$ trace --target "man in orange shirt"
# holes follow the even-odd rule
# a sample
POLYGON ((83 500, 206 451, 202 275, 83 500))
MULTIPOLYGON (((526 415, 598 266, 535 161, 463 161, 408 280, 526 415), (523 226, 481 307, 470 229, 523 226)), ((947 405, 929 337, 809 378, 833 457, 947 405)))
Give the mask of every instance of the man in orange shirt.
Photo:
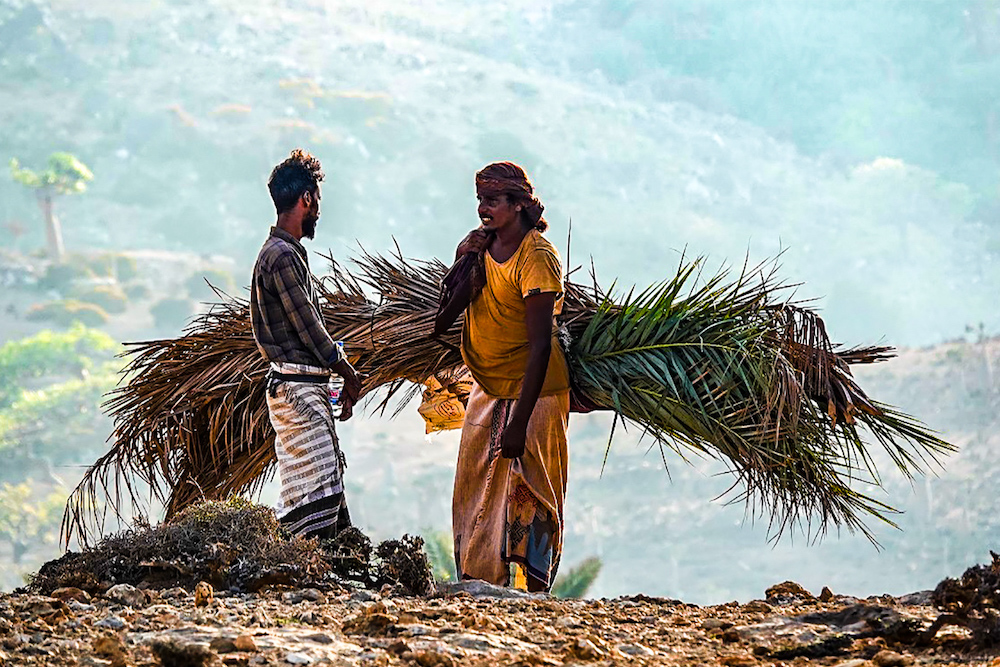
POLYGON ((475 175, 482 227, 471 232, 457 248, 457 257, 470 252, 483 253, 487 284, 466 309, 462 341, 462 356, 475 381, 466 407, 453 498, 453 527, 458 575, 502 585, 510 584, 510 563, 515 565, 515 585, 534 591, 549 590, 554 579, 562 550, 563 511, 568 469, 567 431, 569 407, 569 374, 564 354, 556 339, 555 315, 561 311, 563 292, 562 262, 554 246, 541 233, 548 227, 530 181, 521 167, 505 161, 489 165, 475 175))

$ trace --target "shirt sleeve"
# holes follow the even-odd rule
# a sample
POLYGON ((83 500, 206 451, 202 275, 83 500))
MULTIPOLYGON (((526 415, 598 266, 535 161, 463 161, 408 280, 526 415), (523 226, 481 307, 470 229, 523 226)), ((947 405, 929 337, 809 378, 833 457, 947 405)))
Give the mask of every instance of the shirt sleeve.
POLYGON ((311 277, 301 264, 289 255, 283 255, 276 260, 272 271, 276 290, 291 327, 296 333, 304 346, 312 352, 317 359, 323 361, 329 366, 333 366, 343 358, 343 354, 326 329, 319 311, 309 297, 309 293, 306 287, 311 277))
POLYGON ((526 298, 533 295, 543 293, 555 293, 558 297, 562 295, 563 289, 561 260, 558 255, 549 248, 537 247, 531 250, 520 273, 520 288, 522 297, 526 298))

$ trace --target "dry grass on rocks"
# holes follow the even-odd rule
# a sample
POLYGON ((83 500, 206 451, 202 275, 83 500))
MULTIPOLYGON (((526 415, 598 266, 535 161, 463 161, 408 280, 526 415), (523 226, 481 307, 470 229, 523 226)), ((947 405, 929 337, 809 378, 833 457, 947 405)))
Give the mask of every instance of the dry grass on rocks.
POLYGON ((994 648, 1000 646, 1000 554, 990 551, 993 562, 989 565, 976 565, 967 569, 959 579, 947 578, 940 582, 931 596, 931 602, 942 613, 925 633, 923 639, 926 644, 946 625, 960 626, 968 629, 974 644, 981 647, 994 648))
POLYGON ((398 595, 427 594, 433 586, 423 542, 418 536, 386 541, 373 548, 369 539, 356 527, 343 532, 337 540, 324 542, 293 536, 281 527, 272 509, 237 498, 219 502, 205 502, 188 508, 173 518, 155 527, 140 525, 105 538, 92 548, 69 553, 42 566, 27 588, 34 593, 48 594, 61 587, 76 587, 94 594, 120 583, 156 588, 191 587, 204 580, 221 590, 256 591, 270 585, 330 587, 344 585, 379 589, 389 584, 398 595))

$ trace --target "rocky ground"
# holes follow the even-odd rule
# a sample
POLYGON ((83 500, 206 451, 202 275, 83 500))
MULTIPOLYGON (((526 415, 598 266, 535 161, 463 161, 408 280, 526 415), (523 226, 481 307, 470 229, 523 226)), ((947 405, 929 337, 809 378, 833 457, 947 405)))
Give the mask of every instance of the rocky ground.
POLYGON ((193 592, 178 588, 155 592, 120 584, 93 598, 79 589, 61 588, 49 596, 4 593, 0 600, 0 665, 164 666, 357 664, 417 666, 611 664, 660 665, 825 665, 847 667, 922 665, 1000 665, 1000 650, 974 649, 966 630, 946 625, 928 645, 919 646, 919 635, 937 616, 928 592, 894 598, 886 596, 861 600, 824 591, 818 599, 790 581, 768 589, 764 599, 702 607, 671 599, 640 596, 593 600, 561 600, 493 587, 478 581, 439 585, 435 593, 425 597, 399 597, 343 588, 270 590, 259 594, 226 594, 201 583, 193 592))

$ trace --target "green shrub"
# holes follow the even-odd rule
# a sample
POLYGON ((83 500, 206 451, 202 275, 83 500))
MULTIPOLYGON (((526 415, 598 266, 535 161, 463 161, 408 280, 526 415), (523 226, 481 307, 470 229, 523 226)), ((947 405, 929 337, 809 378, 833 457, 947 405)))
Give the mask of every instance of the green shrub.
POLYGON ((119 282, 126 282, 135 279, 139 274, 138 264, 136 260, 129 256, 117 253, 114 257, 114 264, 115 276, 119 282))
POLYGON ((85 303, 72 298, 33 305, 27 312, 24 318, 31 321, 49 321, 61 326, 70 326, 77 322, 89 327, 97 327, 106 324, 108 320, 108 315, 101 307, 91 303, 85 303))
POLYGON ((454 556, 452 535, 449 530, 432 532, 425 537, 425 549, 434 579, 438 581, 455 581, 457 577, 454 556))
POLYGON ((48 376, 81 375, 84 371, 91 375, 103 372, 102 368, 110 363, 118 365, 114 360, 121 348, 116 342, 103 332, 85 327, 81 324, 75 324, 66 332, 43 331, 26 338, 9 341, 0 346, 0 408, 9 404, 20 395, 23 384, 27 380, 48 376))
POLYGON ((95 255, 73 255, 70 260, 88 268, 95 276, 102 277, 112 277, 114 274, 114 260, 113 255, 106 253, 95 255))
POLYGON ((138 282, 134 282, 125 286, 124 289, 125 293, 130 300, 134 300, 147 299, 151 296, 152 292, 147 284, 138 282))
POLYGON ((603 563, 598 557, 589 557, 573 568, 558 577, 554 583, 551 590, 553 596, 563 599, 577 599, 585 597, 600 572, 603 563))
POLYGON ((191 299, 177 298, 165 298, 153 305, 150 310, 157 328, 162 329, 179 329, 183 327, 194 313, 194 303, 191 299))
POLYGON ((68 292, 76 280, 96 277, 93 271, 86 265, 76 261, 69 261, 61 264, 51 264, 39 280, 38 286, 46 290, 50 289, 62 292, 68 292))
POLYGON ((72 294, 77 300, 99 306, 108 314, 119 314, 125 312, 128 301, 128 297, 122 288, 116 284, 105 284, 78 288, 73 290, 72 294))
POLYGON ((209 285, 231 294, 235 289, 235 280, 230 272, 220 269, 205 269, 193 273, 186 279, 184 284, 191 298, 197 301, 216 301, 217 297, 214 291, 209 285))
POLYGON ((126 282, 137 277, 139 273, 138 265, 135 259, 125 254, 107 252, 96 254, 85 254, 75 253, 68 256, 63 264, 52 266, 56 267, 64 267, 58 270, 76 273, 69 280, 91 277, 101 277, 114 278, 121 282, 126 282))

